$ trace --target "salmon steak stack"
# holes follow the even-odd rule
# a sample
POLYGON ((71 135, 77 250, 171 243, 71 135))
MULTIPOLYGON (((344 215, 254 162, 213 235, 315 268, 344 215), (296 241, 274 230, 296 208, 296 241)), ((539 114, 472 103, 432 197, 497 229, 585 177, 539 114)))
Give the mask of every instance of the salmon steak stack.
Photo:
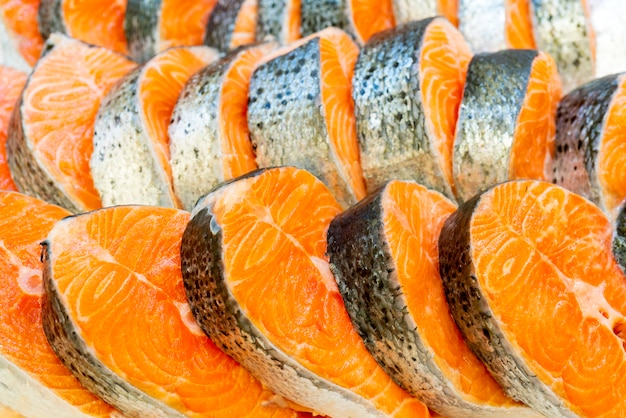
POLYGON ((200 326, 221 348, 247 368, 268 387, 284 397, 320 413, 335 417, 429 417, 426 406, 396 385, 368 352, 348 316, 326 257, 326 231, 330 222, 342 209, 326 186, 309 172, 291 167, 259 170, 219 187, 197 202, 183 237, 181 251, 183 278, 191 308, 200 326))

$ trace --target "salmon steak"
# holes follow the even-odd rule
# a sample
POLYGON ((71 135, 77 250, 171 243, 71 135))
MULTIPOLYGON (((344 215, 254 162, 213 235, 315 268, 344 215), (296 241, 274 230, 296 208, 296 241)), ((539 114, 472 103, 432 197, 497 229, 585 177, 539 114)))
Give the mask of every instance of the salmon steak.
POLYGON ((504 50, 493 53, 475 54, 469 66, 457 123, 453 149, 453 174, 458 200, 464 201, 493 185, 507 180, 524 178, 548 180, 555 147, 555 116, 561 93, 561 83, 555 62, 548 54, 531 50, 504 50))
POLYGON ((250 138, 247 119, 248 93, 250 78, 255 68, 276 46, 272 42, 237 49, 212 65, 206 67, 190 78, 182 90, 172 114, 169 129, 170 161, 173 179, 174 190, 184 209, 191 210, 199 198, 213 189, 220 183, 245 174, 256 169, 255 155, 250 138))
POLYGON ((180 242, 189 218, 188 212, 170 208, 129 205, 102 209, 64 219, 56 224, 43 244, 44 284, 46 293, 43 306, 44 330, 52 348, 61 360, 88 389, 130 416, 179 417, 297 417, 296 411, 277 406, 273 401, 275 395, 267 390, 236 362, 219 350, 197 325, 186 302, 180 267, 180 242), (158 254, 158 263, 153 257, 158 254))
POLYGON ((458 0, 458 8, 457 15, 459 22, 459 28, 474 52, 478 53, 485 52, 494 52, 509 48, 536 49, 535 40, 531 16, 531 0, 458 0))
POLYGON ((6 66, 0 65, 0 190, 8 190, 17 191, 11 175, 9 166, 7 161, 6 144, 8 134, 9 124, 13 110, 20 97, 27 78, 27 74, 6 66))
MULTIPOLYGON (((0 287, 0 359, 0 403, 29 418, 56 418, 121 417, 120 413, 85 389, 59 360, 48 344, 42 324, 42 299, 44 294, 40 256, 40 243, 58 221, 72 214, 65 209, 16 192, 0 191, 0 287)), ((0 407, 0 416, 7 417, 2 412, 0 407)))
POLYGON ((121 27, 128 41, 128 48, 130 56, 138 62, 145 62, 157 54, 175 46, 195 46, 202 45, 206 35, 207 21, 218 0, 125 0, 128 2, 125 15, 121 27))
POLYGON ((301 4, 301 36, 307 36, 320 31, 328 27, 337 27, 349 33, 359 45, 364 45, 375 33, 395 27, 396 22, 392 0, 330 0, 326 1, 312 0, 299 0, 301 4))
POLYGON ((355 105, 356 123, 362 168, 368 192, 372 192, 391 179, 413 180, 442 193, 453 200, 455 195, 452 173, 452 149, 459 106, 461 102, 467 69, 471 58, 471 53, 461 34, 444 18, 431 18, 398 26, 394 29, 377 34, 363 47, 355 66, 352 90, 355 105))
POLYGON ((351 87, 353 69, 359 53, 358 47, 345 32, 335 28, 328 28, 316 34, 285 47, 271 55, 256 67, 250 80, 247 118, 251 142, 256 154, 256 162, 259 167, 290 165, 305 169, 320 177, 333 192, 342 205, 348 206, 364 197, 366 193, 365 184, 362 176, 351 87))
POLYGON ((17 55, 13 54, 9 55, 6 50, 4 51, 7 56, 4 62, 23 71, 28 71, 34 66, 40 55, 43 47, 44 41, 40 32, 37 20, 40 0, 0 0, 0 26, 3 21, 8 43, 5 47, 17 51, 17 55))
POLYGON ((440 272, 451 313, 469 346, 483 362, 507 393, 548 417, 623 417, 626 407, 626 278, 612 254, 613 226, 604 213, 588 200, 562 187, 538 180, 517 180, 499 184, 464 203, 445 222, 439 237, 439 254, 440 272))
POLYGON ((258 41, 275 41, 281 44, 288 44, 295 41, 300 38, 301 34, 300 27, 300 6, 301 0, 257 0, 257 21, 255 27, 256 34, 254 38, 258 41))
POLYGON ((174 107, 184 85, 193 74, 217 59, 218 53, 214 48, 199 46, 195 47, 173 47, 155 56, 142 66, 129 73, 110 89, 102 101, 95 122, 93 137, 93 150, 90 160, 90 168, 95 187, 98 191, 103 206, 126 204, 142 204, 169 207, 180 207, 180 203, 174 193, 170 161, 170 141, 168 135, 168 128, 174 107))
POLYGON ((605 210, 611 219, 615 219, 617 208, 626 197, 626 134, 623 127, 626 120, 626 72, 596 79, 576 89, 563 97, 559 104, 556 119, 556 153, 552 174, 554 182, 588 198, 605 210))
POLYGON ((235 49, 238 47, 254 43, 256 38, 256 33, 258 9, 258 0, 219 0, 209 15, 204 44, 218 49, 222 51, 227 51, 235 49))
POLYGON ((61 33, 90 44, 97 45, 124 54, 128 54, 128 46, 123 25, 127 4, 127 0, 111 0, 107 1, 95 0, 40 0, 37 19, 43 39, 47 39, 52 33, 61 33))
POLYGON ((266 386, 286 398, 329 417, 429 417, 426 406, 398 387, 370 355, 347 314, 326 257, 326 234, 330 221, 341 212, 341 207, 326 186, 309 172, 291 166, 259 170, 222 185, 198 201, 183 236, 181 251, 183 279, 191 309, 200 326, 218 346, 248 369, 266 386))
POLYGON ((11 173, 18 190, 66 208, 75 213, 101 208, 101 202, 90 173, 89 162, 93 149, 92 139, 96 115, 101 101, 113 84, 137 66, 124 56, 104 48, 90 45, 59 34, 53 34, 47 41, 44 54, 30 75, 10 122, 7 144, 7 157, 11 173))
POLYGON ((414 182, 392 180, 377 191, 333 219, 330 225, 327 238, 330 267, 336 279, 347 310, 368 349, 385 370, 404 388, 422 401, 431 409, 447 417, 539 417, 539 414, 507 397, 485 367, 466 345, 449 312, 439 272, 438 257, 438 238, 443 223, 456 209, 456 205, 441 194, 414 182))

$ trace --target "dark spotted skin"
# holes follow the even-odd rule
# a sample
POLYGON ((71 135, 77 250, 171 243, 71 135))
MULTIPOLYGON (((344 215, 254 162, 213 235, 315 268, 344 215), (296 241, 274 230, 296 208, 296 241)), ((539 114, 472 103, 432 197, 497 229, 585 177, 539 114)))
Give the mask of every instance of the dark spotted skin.
POLYGON ((594 75, 590 36, 587 25, 587 21, 582 0, 533 0, 529 2, 537 48, 548 53, 555 59, 563 84, 564 92, 567 92, 591 79, 594 75))
POLYGON ((56 32, 66 34, 68 31, 65 22, 62 9, 63 0, 41 0, 38 11, 38 24, 39 30, 43 39, 47 39, 51 34, 56 32))
POLYGON ((622 203, 619 209, 615 225, 615 231, 613 239, 613 252, 616 260, 620 266, 623 272, 626 274, 626 203, 622 203))
POLYGON ((288 0, 258 0, 258 11, 256 31, 256 41, 276 41, 282 43, 284 43, 283 35, 286 19, 285 19, 288 0))
POLYGON ((331 270, 335 277, 346 308, 356 329, 370 352, 395 382, 437 412, 448 417, 485 417, 500 416, 520 417, 532 415, 529 409, 524 407, 497 408, 470 402, 450 383, 434 359, 434 353, 417 330, 417 325, 408 310, 407 300, 397 276, 396 263, 392 256, 385 233, 383 220, 384 212, 382 202, 386 185, 338 216, 330 224, 327 239, 331 270))
POLYGON ((363 173, 369 192, 373 191, 391 179, 414 180, 453 199, 454 195, 439 163, 438 151, 427 127, 421 96, 418 65, 424 34, 433 17, 404 25, 374 35, 361 50, 355 68, 352 86, 363 173))
POLYGON ((208 19, 204 42, 205 45, 214 47, 221 51, 227 51, 231 49, 231 40, 237 18, 244 0, 219 0, 212 11, 208 19))
POLYGON ((320 39, 314 38, 301 46, 258 67, 251 77, 249 93, 249 102, 247 114, 251 141, 256 151, 256 161, 259 167, 291 165, 310 171, 325 183, 345 208, 357 200, 348 184, 339 173, 334 155, 332 151, 322 104, 321 91, 321 76, 320 39))
POLYGON ((547 417, 576 417, 550 389, 536 377, 524 362, 517 349, 507 339, 489 306, 489 301, 477 279, 471 253, 471 242, 470 225, 474 211, 481 201, 482 193, 463 203, 446 221, 440 233, 438 248, 439 252, 440 273, 450 311, 468 346, 487 367, 495 379, 509 396, 526 404, 547 417))
POLYGON ((158 27, 161 13, 162 0, 128 0, 127 5, 124 22, 124 29, 128 45, 129 55, 136 61, 140 63, 144 63, 154 56, 159 50, 159 31, 158 27))
POLYGON ((350 32, 350 24, 347 12, 347 2, 344 0, 301 0, 301 33, 302 38, 328 27, 336 27, 350 32))
POLYGON ((606 115, 609 109, 610 103, 618 87, 619 81, 619 75, 610 75, 592 81, 574 90, 562 98, 557 109, 556 126, 556 149, 552 172, 553 182, 587 198, 606 210, 603 200, 597 172, 597 159, 606 115))
POLYGON ((146 394, 128 383, 114 373, 95 356, 80 334, 77 327, 63 303, 63 297, 59 294, 52 272, 52 265, 54 256, 51 252, 51 244, 47 241, 43 243, 41 256, 43 264, 43 280, 45 291, 42 303, 42 319, 44 332, 51 347, 61 361, 85 388, 122 412, 129 417, 152 417, 183 418, 185 415, 152 398, 146 394))
MULTIPOLYGON (((181 250, 182 275, 188 301, 195 319, 200 327, 216 345, 246 368, 261 382, 276 393, 321 413, 333 416, 352 417, 384 417, 367 400, 310 372, 274 345, 252 322, 242 310, 229 288, 228 279, 225 275, 223 260, 223 236, 221 228, 211 212, 217 196, 231 184, 264 173, 261 169, 226 183, 201 199, 196 205, 182 239, 181 250)), ((279 303, 289 303, 282 299, 279 303)), ((245 246, 253 244, 241 243, 245 246)))
POLYGON ((457 194, 460 201, 468 200, 476 194, 498 183, 505 181, 509 178, 510 156, 517 123, 525 98, 533 62, 539 53, 532 50, 505 50, 500 52, 476 54, 469 64, 462 102, 459 109, 453 155, 453 173, 457 194))

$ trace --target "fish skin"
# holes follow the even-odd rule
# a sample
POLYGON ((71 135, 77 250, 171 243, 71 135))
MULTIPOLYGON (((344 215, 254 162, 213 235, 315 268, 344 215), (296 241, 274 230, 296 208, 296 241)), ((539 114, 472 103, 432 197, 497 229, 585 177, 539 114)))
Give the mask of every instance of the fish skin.
POLYGON ((332 151, 323 113, 320 82, 321 75, 320 54, 320 39, 315 37, 299 47, 260 66, 254 71, 250 83, 248 109, 247 115, 251 141, 256 151, 256 161, 259 167, 290 165, 310 171, 324 182, 333 193, 342 206, 346 207, 356 202, 347 182, 340 177, 332 151))
POLYGON ((305 37, 321 30, 327 27, 336 27, 346 31, 354 36, 347 13, 347 5, 346 0, 301 0, 301 36, 305 37))
POLYGON ((398 24, 405 23, 415 20, 419 20, 438 15, 437 2, 434 0, 393 0, 392 3, 395 17, 398 24))
POLYGON ((222 81, 231 64, 238 54, 236 52, 207 67, 191 77, 185 85, 172 114, 172 121, 168 128, 170 142, 172 174, 174 189, 184 208, 190 212, 200 196, 204 195, 225 180, 219 139, 220 135, 218 117, 222 81))
MULTIPOLYGON (((339 417, 353 418, 386 417, 384 413, 375 409, 369 402, 348 390, 317 376, 301 366, 275 346, 263 333, 259 331, 241 309, 224 279, 224 267, 222 257, 222 230, 216 223, 211 211, 218 192, 237 180, 231 180, 201 199, 194 208, 192 216, 184 233, 181 246, 181 260, 183 280, 193 315, 198 324, 216 345, 231 356, 274 392, 303 405, 310 406, 327 415, 339 417)), ((267 169, 260 169, 239 178, 244 179, 260 175, 267 169)))
POLYGON ((471 48, 475 53, 486 52, 494 52, 507 48, 505 37, 505 26, 506 14, 505 1, 499 0, 459 0, 458 12, 459 24, 459 29, 464 36, 471 48))
POLYGON ((52 276, 51 258, 55 255, 51 253, 49 241, 45 241, 42 245, 43 279, 45 291, 42 303, 42 318, 44 331, 51 347, 62 362, 80 382, 84 387, 108 403, 113 404, 122 412, 128 415, 138 417, 183 418, 186 416, 162 403, 150 402, 151 398, 119 377, 93 355, 92 351, 76 332, 76 326, 63 305, 62 297, 58 292, 52 276))
POLYGON ((131 57, 137 62, 142 63, 147 61, 159 51, 159 23, 161 11, 162 0, 128 0, 124 22, 124 30, 128 44, 128 50, 131 57))
POLYGON ((475 55, 469 65, 462 101, 460 105, 453 152, 453 176, 459 201, 464 201, 490 186, 508 180, 509 168, 509 159, 518 117, 524 102, 533 62, 539 52, 532 50, 504 50, 493 53, 483 53, 475 55))
POLYGON ((38 12, 38 19, 37 19, 41 35, 44 40, 48 38, 51 34, 56 32, 66 34, 68 33, 68 31, 63 13, 63 0, 41 0, 38 12))
POLYGON ((284 44, 284 38, 283 34, 285 23, 285 15, 287 8, 287 4, 290 0, 258 0, 258 12, 256 30, 256 41, 276 41, 284 44))
POLYGON ((112 87, 102 101, 95 122, 93 141, 94 148, 90 161, 90 167, 95 186, 99 193, 103 206, 110 206, 124 204, 142 204, 167 207, 178 207, 170 192, 166 172, 157 163, 156 156, 151 150, 151 140, 142 121, 139 99, 139 80, 142 75, 144 67, 138 67, 112 87), (131 184, 137 184, 135 188, 128 187, 131 184), (124 181, 131 177, 133 181, 124 181))
POLYGON ((518 355, 513 347, 506 339, 502 330, 488 304, 482 296, 483 291, 478 283, 471 254, 470 224, 475 210, 483 195, 479 194, 462 204, 446 221, 440 233, 438 246, 439 250, 440 274, 451 314, 464 337, 465 342, 475 354, 487 367, 494 378, 511 398, 522 401, 547 417, 562 418, 574 418, 578 416, 568 409, 552 390, 539 380, 518 355))
POLYGON ((442 169, 439 165, 436 146, 428 139, 427 126, 421 96, 419 74, 416 65, 425 31, 434 18, 429 18, 411 23, 374 35, 362 49, 354 69, 353 90, 358 137, 361 150, 361 162, 368 191, 372 192, 390 179, 413 180, 435 190, 442 192, 446 197, 454 199, 454 195, 442 169))
POLYGON ((221 51, 227 51, 231 49, 231 39, 237 18, 244 0, 219 0, 216 4, 209 17, 207 24, 207 29, 205 35, 204 44, 216 48, 221 51))
POLYGON ((615 224, 615 230, 613 240, 613 245, 612 247, 615 258, 624 273, 626 274, 626 200, 620 206, 615 224))
POLYGON ((563 84, 563 92, 567 92, 591 79, 594 74, 594 59, 592 55, 590 40, 585 14, 581 0, 531 0, 530 6, 537 48, 550 54, 556 61, 563 84))
POLYGON ((607 210, 603 202, 597 171, 597 160, 605 117, 607 113, 612 99, 618 88, 620 76, 614 74, 594 80, 572 91, 561 99, 557 110, 556 123, 555 153, 552 172, 553 182, 587 198, 597 204, 606 212, 607 210))

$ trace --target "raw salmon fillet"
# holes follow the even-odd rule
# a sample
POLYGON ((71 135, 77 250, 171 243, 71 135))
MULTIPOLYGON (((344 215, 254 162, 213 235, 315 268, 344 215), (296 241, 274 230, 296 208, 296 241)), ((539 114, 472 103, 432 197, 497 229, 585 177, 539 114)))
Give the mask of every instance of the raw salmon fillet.
POLYGON ((174 193, 170 160, 170 143, 168 128, 174 107, 185 84, 192 75, 218 58, 218 50, 201 46, 197 47, 173 47, 155 56, 142 66, 123 77, 107 94, 102 101, 96 118, 93 139, 93 151, 90 161, 90 168, 94 183, 104 206, 127 204, 141 204, 170 207, 180 207, 180 202, 174 193))
POLYGON ((247 117, 251 140, 256 153, 256 163, 261 167, 291 165, 306 169, 322 179, 333 192, 342 205, 347 206, 363 198, 366 192, 361 169, 353 101, 350 82, 359 51, 358 47, 345 32, 335 28, 329 28, 283 48, 272 55, 256 68, 250 81, 247 117))
POLYGON ((129 55, 139 62, 145 62, 157 54, 175 46, 201 46, 206 35, 207 21, 218 0, 156 0, 152 1, 138 0, 128 0, 123 29, 128 40, 129 55))
POLYGON ((58 221, 71 214, 64 209, 16 192, 0 191, 0 287, 0 356, 0 403, 29 418, 84 418, 92 416, 103 417, 121 416, 109 406, 86 390, 80 384, 57 358, 48 343, 42 325, 42 298, 43 294, 42 269, 40 258, 40 243, 58 221))
POLYGON ((347 310, 371 353, 396 382, 425 403, 429 408, 447 417, 539 417, 539 414, 507 397, 482 363, 468 348, 450 314, 439 273, 438 252, 438 238, 443 223, 456 210, 456 205, 439 193, 413 182, 393 180, 359 203, 334 218, 330 224, 327 239, 331 270, 335 276, 347 310))
POLYGON ((267 390, 236 362, 219 350, 195 323, 186 300, 181 275, 179 250, 182 236, 190 214, 176 209, 147 206, 116 206, 64 219, 54 226, 43 245, 45 299, 43 311, 44 328, 51 346, 59 357, 85 386, 105 400, 131 416, 206 417, 297 417, 296 411, 276 406, 274 394, 267 390))
POLYGON ((250 140, 247 115, 250 78, 256 67, 275 47, 275 43, 265 43, 237 49, 212 65, 208 66, 190 78, 184 87, 173 111, 169 128, 171 162, 174 190, 184 209, 191 210, 199 198, 210 191, 220 183, 240 176, 256 169, 255 153, 250 140))
POLYGON ((45 53, 29 76, 17 109, 12 116, 7 143, 8 160, 15 183, 20 191, 60 205, 75 213, 100 208, 101 202, 90 175, 89 162, 93 148, 92 138, 96 114, 102 99, 115 82, 135 68, 135 64, 122 55, 101 47, 94 46, 54 33, 46 42, 45 53))
POLYGON ((13 39, 19 53, 29 67, 34 66, 42 51, 44 40, 39 30, 37 18, 40 4, 40 0, 0 0, 0 13, 8 32, 8 36, 13 39))
POLYGON ((453 174, 458 200, 467 201, 477 193, 491 186, 509 179, 529 178, 548 180, 555 150, 555 115, 561 95, 561 83, 555 62, 548 54, 532 50, 504 50, 499 52, 476 54, 470 63, 458 117, 453 153, 453 174))
POLYGON ((549 417, 623 417, 626 410, 626 277, 613 257, 611 246, 613 228, 608 218, 598 207, 582 197, 557 185, 535 180, 517 180, 498 185, 464 203, 444 224, 439 239, 440 271, 451 313, 470 347, 485 364, 506 392, 549 417))
POLYGON ((623 128, 626 121, 626 72, 600 78, 590 82, 569 93, 559 103, 556 120, 556 152, 552 176, 554 182, 588 198, 605 210, 611 219, 615 219, 617 208, 626 197, 626 133, 623 128))
POLYGON ((334 417, 429 417, 427 408, 396 385, 371 356, 356 331, 345 309, 326 256, 326 231, 331 220, 340 213, 341 207, 325 185, 309 172, 291 167, 259 170, 225 184, 199 200, 183 236, 181 258, 184 283, 193 313, 200 326, 217 344, 278 394, 321 413, 334 417))
POLYGON ((254 43, 256 38, 256 33, 258 9, 258 0, 222 0, 217 2, 209 17, 204 42, 205 45, 211 46, 223 51, 228 51, 238 47, 254 43))
POLYGON ((40 0, 37 20, 43 39, 47 39, 52 33, 62 33, 79 40, 113 50, 123 54, 128 54, 128 47, 123 24, 128 0, 110 0, 106 1, 98 0, 40 0))
POLYGON ((394 29, 375 35, 363 48, 356 63, 352 87, 362 168, 368 192, 372 192, 391 179, 414 180, 443 193, 449 198, 454 198, 454 183, 452 179, 452 149, 459 106, 461 101, 467 68, 471 58, 471 53, 461 34, 444 18, 430 18, 399 26, 394 29))
POLYGON ((21 94, 27 78, 27 74, 9 67, 4 66, 0 66, 0 190, 7 190, 18 191, 11 176, 7 160, 6 147, 10 119, 14 108, 21 94))

